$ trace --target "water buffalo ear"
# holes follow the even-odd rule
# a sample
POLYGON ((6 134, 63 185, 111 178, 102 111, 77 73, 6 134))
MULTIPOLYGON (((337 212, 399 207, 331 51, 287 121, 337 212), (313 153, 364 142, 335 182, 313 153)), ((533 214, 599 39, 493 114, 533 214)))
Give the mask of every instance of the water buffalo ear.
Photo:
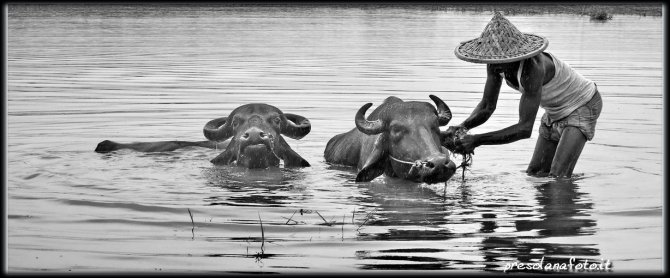
POLYGON ((376 141, 374 145, 373 150, 362 168, 358 173, 355 182, 368 182, 384 173, 387 160, 386 154, 384 146, 386 140, 384 140, 385 136, 379 136, 376 141))
POLYGON ((281 134, 297 140, 302 138, 308 134, 311 130, 311 125, 310 121, 306 118, 302 116, 295 114, 288 113, 284 113, 282 117, 281 134))
POLYGON ((292 150, 286 141, 281 137, 279 137, 279 141, 280 140, 276 146, 275 152, 284 162, 284 167, 310 167, 311 165, 303 158, 299 154, 292 150))
POLYGON ((213 159, 210 162, 216 165, 228 165, 230 164, 237 159, 235 150, 239 147, 237 147, 237 142, 233 139, 228 145, 224 151, 213 159))
POLYGON ((370 181, 384 173, 384 170, 383 163, 378 163, 383 166, 381 167, 380 168, 377 164, 370 166, 372 167, 366 167, 360 170, 357 175, 355 181, 358 182, 366 182, 370 181))
POLYGON ((287 167, 310 167, 311 165, 303 158, 298 154, 292 150, 290 150, 289 154, 282 158, 284 161, 284 166, 287 167))

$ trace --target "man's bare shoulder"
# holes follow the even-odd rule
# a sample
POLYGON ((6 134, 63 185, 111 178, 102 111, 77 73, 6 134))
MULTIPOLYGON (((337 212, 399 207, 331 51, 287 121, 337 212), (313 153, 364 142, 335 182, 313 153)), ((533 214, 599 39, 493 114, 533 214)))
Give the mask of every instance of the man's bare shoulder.
POLYGON ((524 88, 536 87, 540 87, 548 82, 553 78, 554 72, 554 63, 552 58, 544 52, 540 54, 527 59, 524 63, 523 74, 521 82, 522 81, 524 88))

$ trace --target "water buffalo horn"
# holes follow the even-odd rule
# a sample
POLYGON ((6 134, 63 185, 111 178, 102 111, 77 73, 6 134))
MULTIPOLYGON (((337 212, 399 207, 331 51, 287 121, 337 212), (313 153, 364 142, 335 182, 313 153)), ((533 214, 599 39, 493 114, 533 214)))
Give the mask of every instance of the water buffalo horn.
POLYGON ((449 107, 438 97, 433 95, 428 96, 433 100, 437 107, 438 115, 438 122, 440 126, 444 126, 448 124, 452 117, 452 114, 449 107))
POLYGON ((205 136, 208 140, 215 141, 223 141, 227 139, 233 135, 233 131, 231 126, 227 122, 228 117, 222 117, 220 118, 214 119, 210 121, 204 126, 203 131, 205 136))
POLYGON ((281 133, 282 134, 294 139, 300 139, 307 135, 311 130, 311 125, 310 121, 306 118, 302 116, 294 114, 288 113, 283 114, 281 133))
POLYGON ((373 121, 369 121, 365 119, 365 114, 368 109, 372 106, 372 103, 367 103, 360 108, 356 114, 355 119, 355 123, 358 130, 368 135, 374 135, 383 132, 384 128, 382 121, 378 120, 373 121))

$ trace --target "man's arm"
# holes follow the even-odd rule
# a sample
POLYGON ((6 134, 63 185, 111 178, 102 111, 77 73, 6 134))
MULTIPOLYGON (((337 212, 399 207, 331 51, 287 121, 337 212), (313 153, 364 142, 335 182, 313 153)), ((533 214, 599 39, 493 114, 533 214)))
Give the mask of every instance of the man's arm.
POLYGON ((455 152, 460 153, 473 153, 474 148, 483 145, 505 144, 530 137, 535 119, 539 108, 545 71, 538 58, 532 58, 525 61, 521 82, 521 86, 525 89, 521 97, 519 107, 519 122, 501 130, 482 134, 470 135, 466 135, 455 142, 455 152))
POLYGON ((467 129, 471 129, 485 123, 495 111, 500 90, 503 78, 500 73, 495 72, 492 70, 490 65, 487 65, 487 78, 482 99, 473 111, 469 117, 459 125, 467 129))
POLYGON ((519 111, 519 121, 518 123, 501 130, 481 134, 473 135, 474 146, 487 145, 504 144, 531 137, 534 122, 539 108, 540 100, 540 91, 526 91, 521 97, 519 111))
POLYGON ((487 145, 504 144, 531 137, 534 122, 540 105, 542 86, 544 79, 544 67, 539 63, 539 59, 529 59, 525 62, 521 82, 521 86, 525 89, 520 99, 519 108, 519 119, 518 123, 498 131, 475 135, 473 135, 473 142, 475 147, 481 145, 487 145))

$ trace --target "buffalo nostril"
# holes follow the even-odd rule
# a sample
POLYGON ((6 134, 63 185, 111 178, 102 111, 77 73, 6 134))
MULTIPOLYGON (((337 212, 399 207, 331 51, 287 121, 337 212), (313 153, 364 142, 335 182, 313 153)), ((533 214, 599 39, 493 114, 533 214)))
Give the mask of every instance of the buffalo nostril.
POLYGON ((426 162, 425 165, 426 167, 430 168, 434 168, 435 164, 434 166, 434 163, 430 162, 426 162))
POLYGON ((260 132, 259 135, 261 138, 264 137, 266 137, 266 133, 262 132, 260 132))
POLYGON ((250 134, 249 136, 249 133, 244 133, 242 136, 243 139, 245 139, 249 138, 250 134))

